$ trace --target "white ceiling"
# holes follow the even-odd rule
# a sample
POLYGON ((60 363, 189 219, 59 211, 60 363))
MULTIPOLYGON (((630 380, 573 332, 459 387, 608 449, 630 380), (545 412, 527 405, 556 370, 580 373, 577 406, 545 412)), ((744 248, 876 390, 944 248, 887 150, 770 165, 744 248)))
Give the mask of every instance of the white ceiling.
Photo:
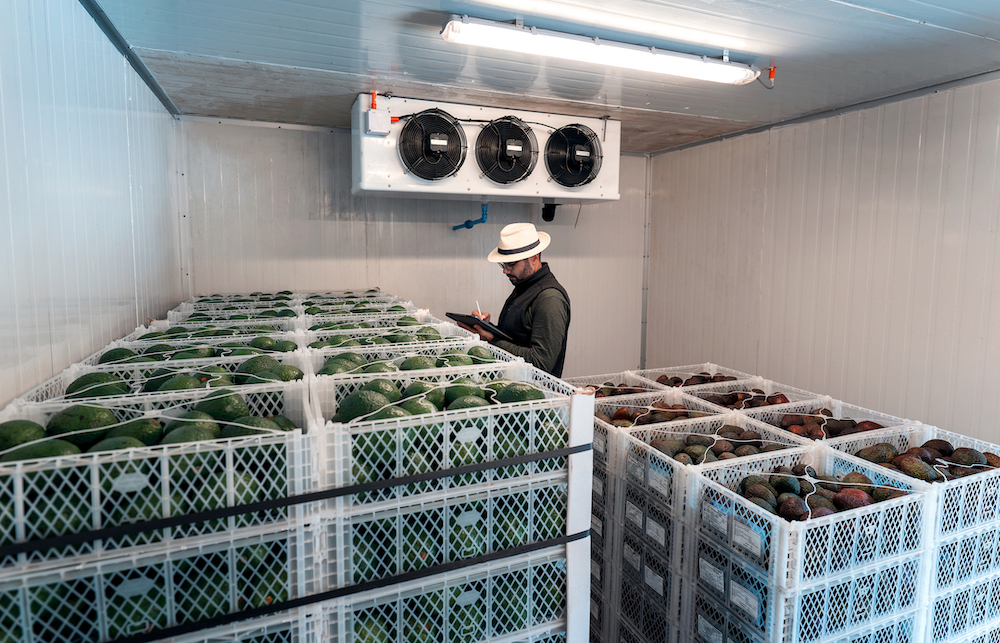
POLYGON ((180 113, 187 114, 342 127, 350 125, 350 106, 358 93, 374 91, 408 97, 586 116, 609 116, 622 121, 624 151, 649 153, 722 135, 876 100, 952 81, 1000 70, 1000 0, 463 0, 80 0, 107 17, 180 113), (450 13, 500 20, 521 19, 528 25, 717 57, 727 48, 733 60, 776 69, 774 88, 765 81, 733 86, 581 65, 446 43, 438 34, 450 13))

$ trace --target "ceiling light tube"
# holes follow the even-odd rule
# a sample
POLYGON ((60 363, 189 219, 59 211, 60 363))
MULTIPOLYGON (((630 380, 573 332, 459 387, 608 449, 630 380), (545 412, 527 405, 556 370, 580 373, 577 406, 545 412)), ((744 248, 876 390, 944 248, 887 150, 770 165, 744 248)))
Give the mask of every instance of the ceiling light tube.
POLYGON ((441 31, 442 38, 449 42, 492 48, 595 64, 737 85, 753 82, 760 75, 760 70, 749 65, 659 49, 542 29, 463 16, 452 15, 441 31))

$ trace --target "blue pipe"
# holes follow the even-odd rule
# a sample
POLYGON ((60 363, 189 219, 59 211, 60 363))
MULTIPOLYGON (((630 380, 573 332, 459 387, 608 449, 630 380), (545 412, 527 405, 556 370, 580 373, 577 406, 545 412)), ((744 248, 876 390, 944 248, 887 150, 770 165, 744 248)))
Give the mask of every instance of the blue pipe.
POLYGON ((466 220, 464 224, 453 226, 452 230, 457 230, 462 228, 471 229, 475 225, 481 223, 485 223, 487 220, 487 204, 483 203, 481 206, 482 210, 482 215, 480 219, 476 220, 466 220))

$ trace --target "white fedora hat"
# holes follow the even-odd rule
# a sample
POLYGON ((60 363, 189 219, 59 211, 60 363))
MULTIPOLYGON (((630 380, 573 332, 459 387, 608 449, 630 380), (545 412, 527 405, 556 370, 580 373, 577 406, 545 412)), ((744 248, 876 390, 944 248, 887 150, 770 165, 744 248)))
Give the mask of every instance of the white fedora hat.
POLYGON ((489 253, 488 260, 494 263, 503 263, 515 262, 525 258, 533 256, 543 251, 550 243, 550 236, 544 232, 537 231, 532 223, 514 223, 506 226, 501 230, 499 246, 489 253))

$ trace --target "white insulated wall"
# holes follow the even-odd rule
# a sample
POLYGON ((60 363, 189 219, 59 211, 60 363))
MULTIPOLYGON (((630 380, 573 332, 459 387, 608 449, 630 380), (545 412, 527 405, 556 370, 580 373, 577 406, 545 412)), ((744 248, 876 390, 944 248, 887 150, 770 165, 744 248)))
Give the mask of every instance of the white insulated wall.
POLYGON ((552 244, 542 256, 570 294, 573 311, 564 377, 613 372, 638 367, 641 319, 646 157, 622 157, 621 200, 597 205, 558 207, 553 223, 541 221, 539 205, 488 203, 487 223, 454 232, 451 227, 481 217, 480 202, 406 198, 352 197, 350 131, 200 119, 182 119, 185 204, 183 219, 189 244, 184 248, 189 294, 290 290, 313 291, 376 288, 406 298, 444 320, 446 311, 470 312, 478 304, 497 315, 512 287, 497 266, 484 260, 505 224, 528 220, 552 235, 552 244))
POLYGON ((651 244, 647 365, 651 367, 710 361, 877 410, 925 422, 980 439, 1000 443, 1000 258, 996 249, 1000 215, 1000 81, 993 81, 657 156, 651 160, 651 244))
POLYGON ((78 2, 61 0, 13 0, 0 5, 0 323, 0 406, 39 383, 165 312, 180 301, 180 270, 173 176, 175 167, 175 123, 78 2))

